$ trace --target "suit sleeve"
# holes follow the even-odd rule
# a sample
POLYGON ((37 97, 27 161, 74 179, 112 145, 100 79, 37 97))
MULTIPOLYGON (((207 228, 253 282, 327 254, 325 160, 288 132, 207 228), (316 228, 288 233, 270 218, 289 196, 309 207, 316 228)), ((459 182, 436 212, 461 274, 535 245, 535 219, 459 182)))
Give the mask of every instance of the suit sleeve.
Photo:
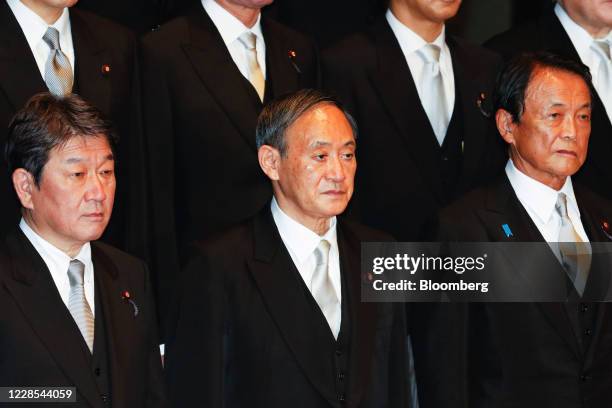
POLYGON ((167 347, 166 368, 166 377, 171 400, 176 408, 191 408, 200 407, 215 408, 224 406, 224 370, 225 364, 224 341, 226 334, 225 316, 227 308, 227 300, 221 275, 215 272, 205 257, 198 255, 186 268, 183 275, 178 311, 176 318, 175 330, 167 347))

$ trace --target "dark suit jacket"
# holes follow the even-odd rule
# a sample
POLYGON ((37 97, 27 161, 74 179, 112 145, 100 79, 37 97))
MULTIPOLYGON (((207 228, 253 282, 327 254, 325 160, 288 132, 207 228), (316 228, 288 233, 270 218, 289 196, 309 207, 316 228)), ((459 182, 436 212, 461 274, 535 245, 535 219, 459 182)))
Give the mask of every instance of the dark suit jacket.
POLYGON ((338 224, 338 242, 343 283, 343 314, 349 321, 348 345, 343 349, 335 342, 326 321, 304 283, 280 237, 269 209, 265 209, 253 219, 202 245, 195 259, 186 270, 176 333, 169 345, 166 362, 170 394, 177 407, 286 407, 301 408, 334 407, 406 407, 408 399, 406 337, 402 304, 361 302, 360 243, 364 241, 386 241, 388 236, 342 220, 338 224), (334 365, 335 358, 347 358, 347 370, 342 378, 334 365), (345 406, 339 402, 338 381, 346 384, 345 406))
MULTIPOLYGON (((77 391, 77 402, 74 407, 104 407, 94 377, 91 362, 79 351, 83 342, 81 334, 59 294, 50 273, 43 260, 22 232, 18 230, 11 233, 0 245, 0 386, 75 386, 77 391)), ((92 257, 95 273, 96 296, 100 296, 101 311, 96 310, 96 317, 103 316, 106 327, 113 408, 166 407, 156 327, 156 317, 151 286, 146 268, 142 261, 102 243, 92 242, 92 257), (132 305, 121 297, 127 290, 139 309, 136 317, 132 305)))
MULTIPOLYGON (((255 142, 255 124, 262 105, 254 89, 237 68, 211 19, 200 4, 187 15, 173 20, 143 39, 145 128, 148 146, 153 232, 154 264, 161 287, 168 293, 179 270, 178 249, 182 244, 207 237, 256 214, 271 198, 270 183, 258 166, 255 142)), ((262 18, 262 29, 266 44, 266 100, 307 86, 316 87, 318 74, 318 57, 312 42, 303 36, 271 20, 262 18), (290 49, 297 54, 293 60, 289 56, 290 49)))
MULTIPOLYGON (((464 407, 551 407, 606 406, 612 395, 612 313, 607 303, 597 305, 589 348, 582 350, 579 346, 580 341, 571 324, 565 303, 546 303, 501 303, 473 304, 467 307, 466 334, 458 338, 468 339, 467 354, 463 356, 464 365, 454 366, 465 371, 454 373, 466 379, 464 407)), ((543 238, 514 193, 508 180, 505 176, 490 186, 472 192, 442 212, 440 224, 441 237, 451 241, 502 242, 512 241, 543 242, 543 238), (509 224, 513 236, 507 237, 502 228, 502 224, 509 224)), ((610 237, 603 224, 612 218, 612 204, 574 183, 574 189, 584 227, 591 242, 610 242, 610 237)), ((462 347, 456 346, 455 352, 461 351, 462 347)), ((594 307, 586 302, 586 307, 594 307)))
MULTIPOLYGON (((569 37, 551 8, 550 10, 534 21, 497 35, 486 42, 484 46, 499 53, 507 60, 521 52, 530 51, 547 50, 577 61, 581 60, 569 37)), ((593 88, 593 105, 591 123, 591 133, 586 161, 574 178, 596 193, 608 199, 612 199, 612 166, 609 165, 612 154, 612 125, 600 97, 593 88)))
POLYGON ((461 135, 464 145, 459 176, 455 185, 444 185, 441 173, 443 158, 437 141, 421 103, 407 63, 398 42, 384 17, 364 33, 351 36, 325 52, 323 58, 323 80, 325 87, 335 92, 347 105, 359 125, 359 144, 355 210, 363 223, 390 232, 397 240, 410 241, 424 240, 432 231, 431 221, 435 221, 438 210, 456 196, 474 187, 503 168, 504 150, 491 122, 483 116, 477 105, 482 92, 489 98, 498 58, 490 52, 450 37, 447 42, 451 51, 455 80, 456 100, 454 116, 458 115, 463 125, 461 135))
MULTIPOLYGON (((122 141, 117 153, 117 190, 112 218, 103 239, 112 244, 139 254, 144 252, 145 220, 143 208, 144 202, 144 178, 143 149, 138 119, 140 115, 136 41, 127 30, 109 21, 80 10, 70 9, 70 17, 75 56, 75 85, 73 91, 89 101, 111 118, 122 141), (111 70, 105 75, 102 70, 103 65, 109 65, 111 70)), ((17 110, 23 107, 30 97, 47 89, 22 30, 6 2, 1 2, 0 8, 0 53, 0 145, 4 146, 8 123, 17 110)), ((3 153, 0 158, 0 235, 7 233, 19 220, 19 207, 7 169, 3 153)))

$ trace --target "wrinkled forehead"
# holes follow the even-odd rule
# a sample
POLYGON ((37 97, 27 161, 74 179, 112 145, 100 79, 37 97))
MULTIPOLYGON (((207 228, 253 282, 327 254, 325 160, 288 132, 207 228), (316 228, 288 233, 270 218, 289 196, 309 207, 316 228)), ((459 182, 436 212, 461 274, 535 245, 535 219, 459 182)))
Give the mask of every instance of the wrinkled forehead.
POLYGON ((581 99, 580 104, 590 104, 591 100, 591 96, 589 86, 583 77, 573 72, 553 67, 548 67, 536 66, 530 76, 528 84, 525 91, 525 102, 537 102, 541 104, 554 104, 561 103, 564 97, 575 96, 581 99))
POLYGON ((49 159, 58 159, 63 162, 73 162, 90 160, 93 158, 107 160, 114 160, 112 149, 107 136, 102 134, 97 135, 75 135, 69 138, 64 142, 54 147, 50 152, 49 159))

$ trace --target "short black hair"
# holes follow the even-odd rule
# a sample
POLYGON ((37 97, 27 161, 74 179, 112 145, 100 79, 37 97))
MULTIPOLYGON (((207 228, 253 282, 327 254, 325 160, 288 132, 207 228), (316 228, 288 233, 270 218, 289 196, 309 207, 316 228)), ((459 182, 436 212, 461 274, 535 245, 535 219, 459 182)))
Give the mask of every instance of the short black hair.
POLYGON ((520 54, 511 59, 502 69, 498 74, 493 99, 494 113, 500 109, 504 109, 511 114, 513 122, 520 122, 523 113, 525 108, 525 94, 534 72, 538 68, 548 68, 568 72, 576 75, 582 78, 591 92, 592 86, 591 75, 588 67, 580 62, 560 56, 550 52, 540 51, 538 52, 528 52, 520 54))
POLYGON ((284 96, 267 104, 259 115, 256 128, 256 143, 258 148, 264 145, 268 145, 278 149, 282 156, 286 155, 287 147, 285 138, 285 134, 288 128, 299 119, 302 115, 315 106, 322 104, 330 104, 338 108, 342 111, 350 125, 355 139, 357 138, 358 129, 354 119, 337 98, 314 89, 304 89, 284 96))
POLYGON ((9 125, 8 134, 5 150, 5 155, 10 175, 18 168, 26 169, 33 177, 36 185, 39 185, 44 167, 48 161, 50 151, 55 148, 63 146, 74 137, 103 137, 107 139, 114 156, 118 139, 114 132, 111 124, 98 109, 77 95, 71 94, 64 96, 57 96, 45 92, 34 95, 21 110, 16 113, 9 125))

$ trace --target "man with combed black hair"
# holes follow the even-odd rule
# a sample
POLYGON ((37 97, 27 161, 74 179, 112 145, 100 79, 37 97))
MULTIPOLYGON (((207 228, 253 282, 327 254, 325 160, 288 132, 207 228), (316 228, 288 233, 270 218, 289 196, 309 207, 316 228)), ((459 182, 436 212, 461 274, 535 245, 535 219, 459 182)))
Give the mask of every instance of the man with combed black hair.
MULTIPOLYGON (((499 242, 549 242, 565 271, 553 277, 560 280, 549 284, 567 288, 568 303, 493 303, 469 305, 466 334, 457 338, 468 340, 465 371, 455 373, 466 379, 465 406, 474 407, 503 406, 530 407, 604 407, 612 397, 612 327, 609 304, 588 302, 583 299, 602 298, 593 294, 607 288, 609 268, 603 281, 588 263, 595 254, 577 248, 590 248, 589 242, 610 242, 609 222, 612 218, 612 204, 576 183, 572 178, 585 161, 591 125, 592 104, 589 69, 580 63, 547 53, 522 54, 509 62, 499 76, 494 102, 497 129, 508 146, 509 156, 504 175, 491 185, 471 192, 441 213, 440 237, 450 241, 499 242)), ((465 351, 458 340, 456 351, 465 351)))
POLYGON ((142 261, 98 241, 111 217, 115 191, 115 137, 100 111, 76 95, 59 97, 44 93, 35 96, 14 116, 8 131, 6 155, 14 189, 21 205, 22 219, 0 244, 0 387, 74 387, 76 399, 72 401, 58 401, 74 407, 130 407, 153 408, 166 406, 159 350, 157 343, 156 313, 147 268, 142 261))
POLYGON ((275 101, 265 107, 257 122, 258 163, 271 182, 274 198, 260 213, 246 222, 198 246, 196 256, 186 269, 175 334, 169 342, 166 363, 170 395, 177 407, 259 407, 263 408, 372 407, 406 407, 408 403, 406 337, 403 307, 399 304, 361 303, 360 244, 364 241, 385 241, 390 237, 340 218, 352 195, 355 170, 356 125, 336 100, 313 90, 304 90, 275 101))

